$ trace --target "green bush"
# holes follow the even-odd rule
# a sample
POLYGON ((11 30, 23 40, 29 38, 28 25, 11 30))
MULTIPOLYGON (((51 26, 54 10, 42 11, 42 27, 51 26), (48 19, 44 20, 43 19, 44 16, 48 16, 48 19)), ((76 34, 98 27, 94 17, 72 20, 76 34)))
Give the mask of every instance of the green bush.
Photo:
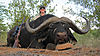
POLYGON ((7 40, 7 34, 8 33, 4 32, 0 34, 0 43, 6 43, 7 42, 6 38, 7 40))
POLYGON ((91 30, 86 34, 82 34, 82 35, 75 33, 73 33, 73 34, 77 40, 78 41, 77 44, 78 46, 82 46, 93 47, 100 47, 99 43, 100 45, 100 33, 99 35, 100 31, 100 30, 94 29, 96 30, 91 30))

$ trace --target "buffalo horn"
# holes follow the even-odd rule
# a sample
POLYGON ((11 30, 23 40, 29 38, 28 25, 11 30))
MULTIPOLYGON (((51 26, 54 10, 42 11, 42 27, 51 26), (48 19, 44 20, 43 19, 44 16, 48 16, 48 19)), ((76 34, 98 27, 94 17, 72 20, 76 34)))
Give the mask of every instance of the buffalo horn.
POLYGON ((89 22, 85 17, 84 19, 86 20, 86 24, 85 29, 81 29, 76 26, 75 23, 74 23, 69 19, 65 17, 62 17, 61 20, 66 22, 69 23, 71 29, 75 31, 76 33, 80 34, 84 34, 88 32, 90 28, 90 26, 89 22))
POLYGON ((34 29, 29 26, 29 21, 30 19, 27 20, 25 26, 28 32, 33 33, 37 32, 38 31, 45 26, 51 23, 52 22, 54 22, 60 19, 61 18, 56 17, 52 17, 50 18, 49 18, 41 24, 36 28, 34 29))

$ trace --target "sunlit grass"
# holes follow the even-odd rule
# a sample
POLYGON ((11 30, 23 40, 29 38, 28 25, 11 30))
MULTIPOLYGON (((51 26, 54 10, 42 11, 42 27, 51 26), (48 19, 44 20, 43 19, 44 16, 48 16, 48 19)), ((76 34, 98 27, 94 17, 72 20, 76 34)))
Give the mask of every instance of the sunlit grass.
POLYGON ((81 35, 79 34, 74 33, 74 35, 77 40, 78 41, 76 45, 81 46, 91 47, 98 48, 100 47, 100 35, 98 30, 94 30, 96 31, 92 31, 86 34, 81 35))

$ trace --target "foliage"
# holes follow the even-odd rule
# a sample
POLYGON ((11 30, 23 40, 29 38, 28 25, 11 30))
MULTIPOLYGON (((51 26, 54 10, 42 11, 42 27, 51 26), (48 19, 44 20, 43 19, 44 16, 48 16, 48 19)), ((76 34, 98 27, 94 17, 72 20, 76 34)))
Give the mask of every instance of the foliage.
POLYGON ((3 6, 1 2, 0 5, 0 43, 5 42, 6 42, 5 39, 6 41, 6 36, 7 26, 3 23, 6 17, 7 14, 8 16, 7 12, 8 12, 4 5, 3 6))
POLYGON ((88 19, 89 17, 89 19, 91 23, 91 27, 94 27, 95 26, 99 28, 100 30, 100 0, 70 0, 74 2, 78 5, 80 5, 84 7, 84 9, 88 9, 88 12, 83 12, 85 11, 80 10, 81 13, 77 15, 86 16, 88 19))
POLYGON ((7 17, 4 15, 7 15, 7 10, 6 10, 4 5, 1 5, 1 2, 0 5, 0 37, 2 33, 3 34, 6 30, 7 28, 3 22, 5 22, 3 20, 7 17))

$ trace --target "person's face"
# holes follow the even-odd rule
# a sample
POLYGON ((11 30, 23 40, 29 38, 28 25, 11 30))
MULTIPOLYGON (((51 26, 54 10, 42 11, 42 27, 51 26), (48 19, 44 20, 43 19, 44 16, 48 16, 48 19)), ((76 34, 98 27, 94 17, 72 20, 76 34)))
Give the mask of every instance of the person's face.
POLYGON ((45 15, 45 9, 43 8, 41 9, 40 10, 40 14, 41 16, 45 15))

